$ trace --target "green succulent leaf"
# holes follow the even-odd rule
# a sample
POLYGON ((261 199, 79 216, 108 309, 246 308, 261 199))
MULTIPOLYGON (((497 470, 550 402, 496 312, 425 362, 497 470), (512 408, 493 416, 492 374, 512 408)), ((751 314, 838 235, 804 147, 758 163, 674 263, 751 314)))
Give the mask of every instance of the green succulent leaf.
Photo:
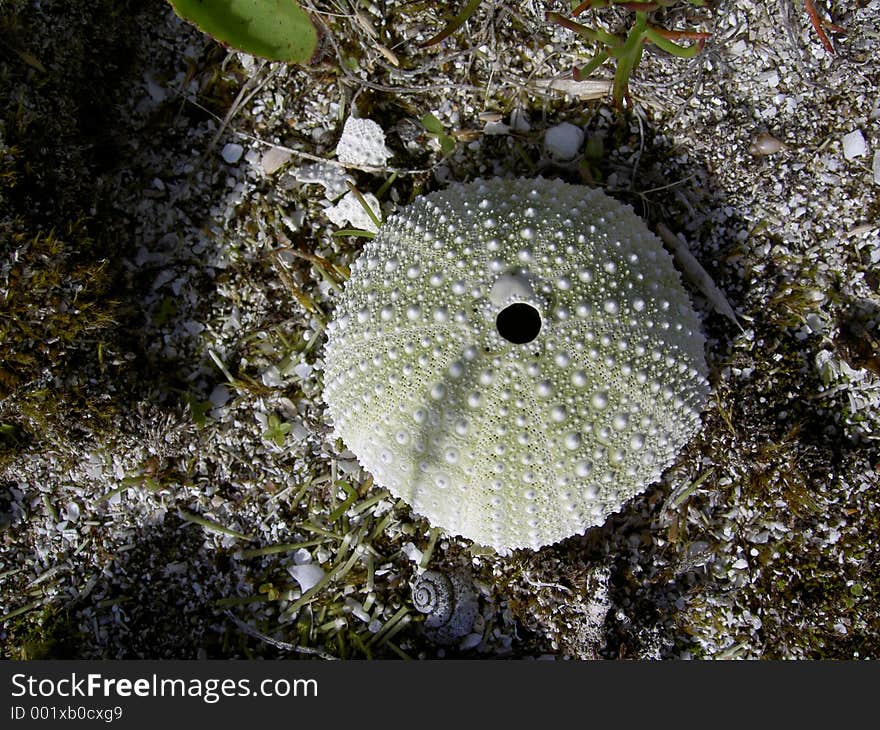
POLYGON ((271 60, 305 63, 313 56, 317 43, 317 32, 310 18, 294 0, 212 0, 208 2, 201 0, 168 0, 180 17, 196 25, 199 29, 225 44, 253 55, 271 60))
POLYGON ((428 113, 421 118, 421 122, 426 131, 430 133, 439 135, 445 132, 443 125, 433 114, 428 113))

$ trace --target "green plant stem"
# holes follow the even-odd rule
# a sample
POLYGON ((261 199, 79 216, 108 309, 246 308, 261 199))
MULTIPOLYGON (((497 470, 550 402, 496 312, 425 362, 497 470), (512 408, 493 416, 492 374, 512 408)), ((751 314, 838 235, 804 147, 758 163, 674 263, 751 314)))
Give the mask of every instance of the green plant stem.
POLYGON ((628 35, 620 54, 614 80, 613 97, 616 105, 620 108, 624 99, 628 94, 628 81, 640 62, 648 27, 647 13, 638 11, 635 22, 628 35))

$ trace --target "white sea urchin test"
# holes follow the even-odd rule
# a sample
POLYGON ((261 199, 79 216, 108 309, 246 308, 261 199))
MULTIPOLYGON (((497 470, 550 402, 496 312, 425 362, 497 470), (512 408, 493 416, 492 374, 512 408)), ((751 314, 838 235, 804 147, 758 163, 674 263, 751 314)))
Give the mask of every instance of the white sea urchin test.
POLYGON ((329 330, 325 354, 325 398, 336 432, 376 480, 438 527, 499 549, 537 548, 596 526, 656 480, 696 430, 708 390, 700 325, 667 252, 631 209, 596 190, 552 180, 497 180, 459 184, 421 198, 389 219, 355 263, 329 330))

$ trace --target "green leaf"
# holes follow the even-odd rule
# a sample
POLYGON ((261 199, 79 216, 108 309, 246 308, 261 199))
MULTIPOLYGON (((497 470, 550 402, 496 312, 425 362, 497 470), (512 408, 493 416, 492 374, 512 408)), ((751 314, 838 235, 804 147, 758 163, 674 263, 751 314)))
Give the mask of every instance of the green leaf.
POLYGON ((362 229, 340 229, 331 234, 332 237, 339 237, 348 236, 361 237, 371 239, 376 236, 373 232, 362 229))
POLYGON ((292 425, 286 422, 282 422, 277 415, 271 414, 268 417, 267 428, 262 435, 265 440, 269 440, 273 442, 279 447, 283 447, 287 434, 291 431, 292 425))
POLYGON ((206 424, 208 412, 212 409, 212 404, 210 400, 201 400, 197 397, 191 394, 185 394, 183 397, 190 410, 193 421, 199 429, 203 428, 206 424))
POLYGON ((447 155, 451 154, 454 150, 456 145, 455 139, 447 135, 443 134, 438 137, 442 155, 447 155))
POLYGON ((196 25, 199 29, 225 44, 254 55, 271 60, 305 63, 313 56, 317 43, 317 32, 309 17, 294 0, 168 0, 180 17, 196 25))
POLYGON ((441 122, 432 114, 428 113, 422 117, 420 121, 427 132, 439 135, 444 134, 445 130, 441 122))

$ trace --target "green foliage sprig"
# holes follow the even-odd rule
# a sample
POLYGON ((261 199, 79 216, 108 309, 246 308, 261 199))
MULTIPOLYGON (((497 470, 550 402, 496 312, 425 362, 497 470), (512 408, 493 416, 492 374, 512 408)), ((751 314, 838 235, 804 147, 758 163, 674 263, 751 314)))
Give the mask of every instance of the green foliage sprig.
MULTIPOLYGON (((654 2, 628 2, 624 0, 586 0, 572 10, 572 16, 576 17, 588 10, 610 7, 620 7, 635 12, 635 20, 626 35, 612 33, 600 27, 588 27, 560 13, 554 12, 547 13, 547 19, 575 32, 591 43, 599 44, 600 48, 586 65, 572 69, 575 80, 582 80, 608 61, 613 60, 617 62, 612 93, 615 105, 621 107, 628 98, 629 80, 639 64, 645 45, 651 43, 666 52, 681 58, 692 58, 700 51, 710 34, 702 32, 669 30, 650 23, 650 16, 654 11, 674 5, 678 0, 658 0, 654 2), (685 46, 676 41, 692 41, 685 46)), ((705 5, 704 0, 686 0, 692 5, 700 7, 705 5)))

